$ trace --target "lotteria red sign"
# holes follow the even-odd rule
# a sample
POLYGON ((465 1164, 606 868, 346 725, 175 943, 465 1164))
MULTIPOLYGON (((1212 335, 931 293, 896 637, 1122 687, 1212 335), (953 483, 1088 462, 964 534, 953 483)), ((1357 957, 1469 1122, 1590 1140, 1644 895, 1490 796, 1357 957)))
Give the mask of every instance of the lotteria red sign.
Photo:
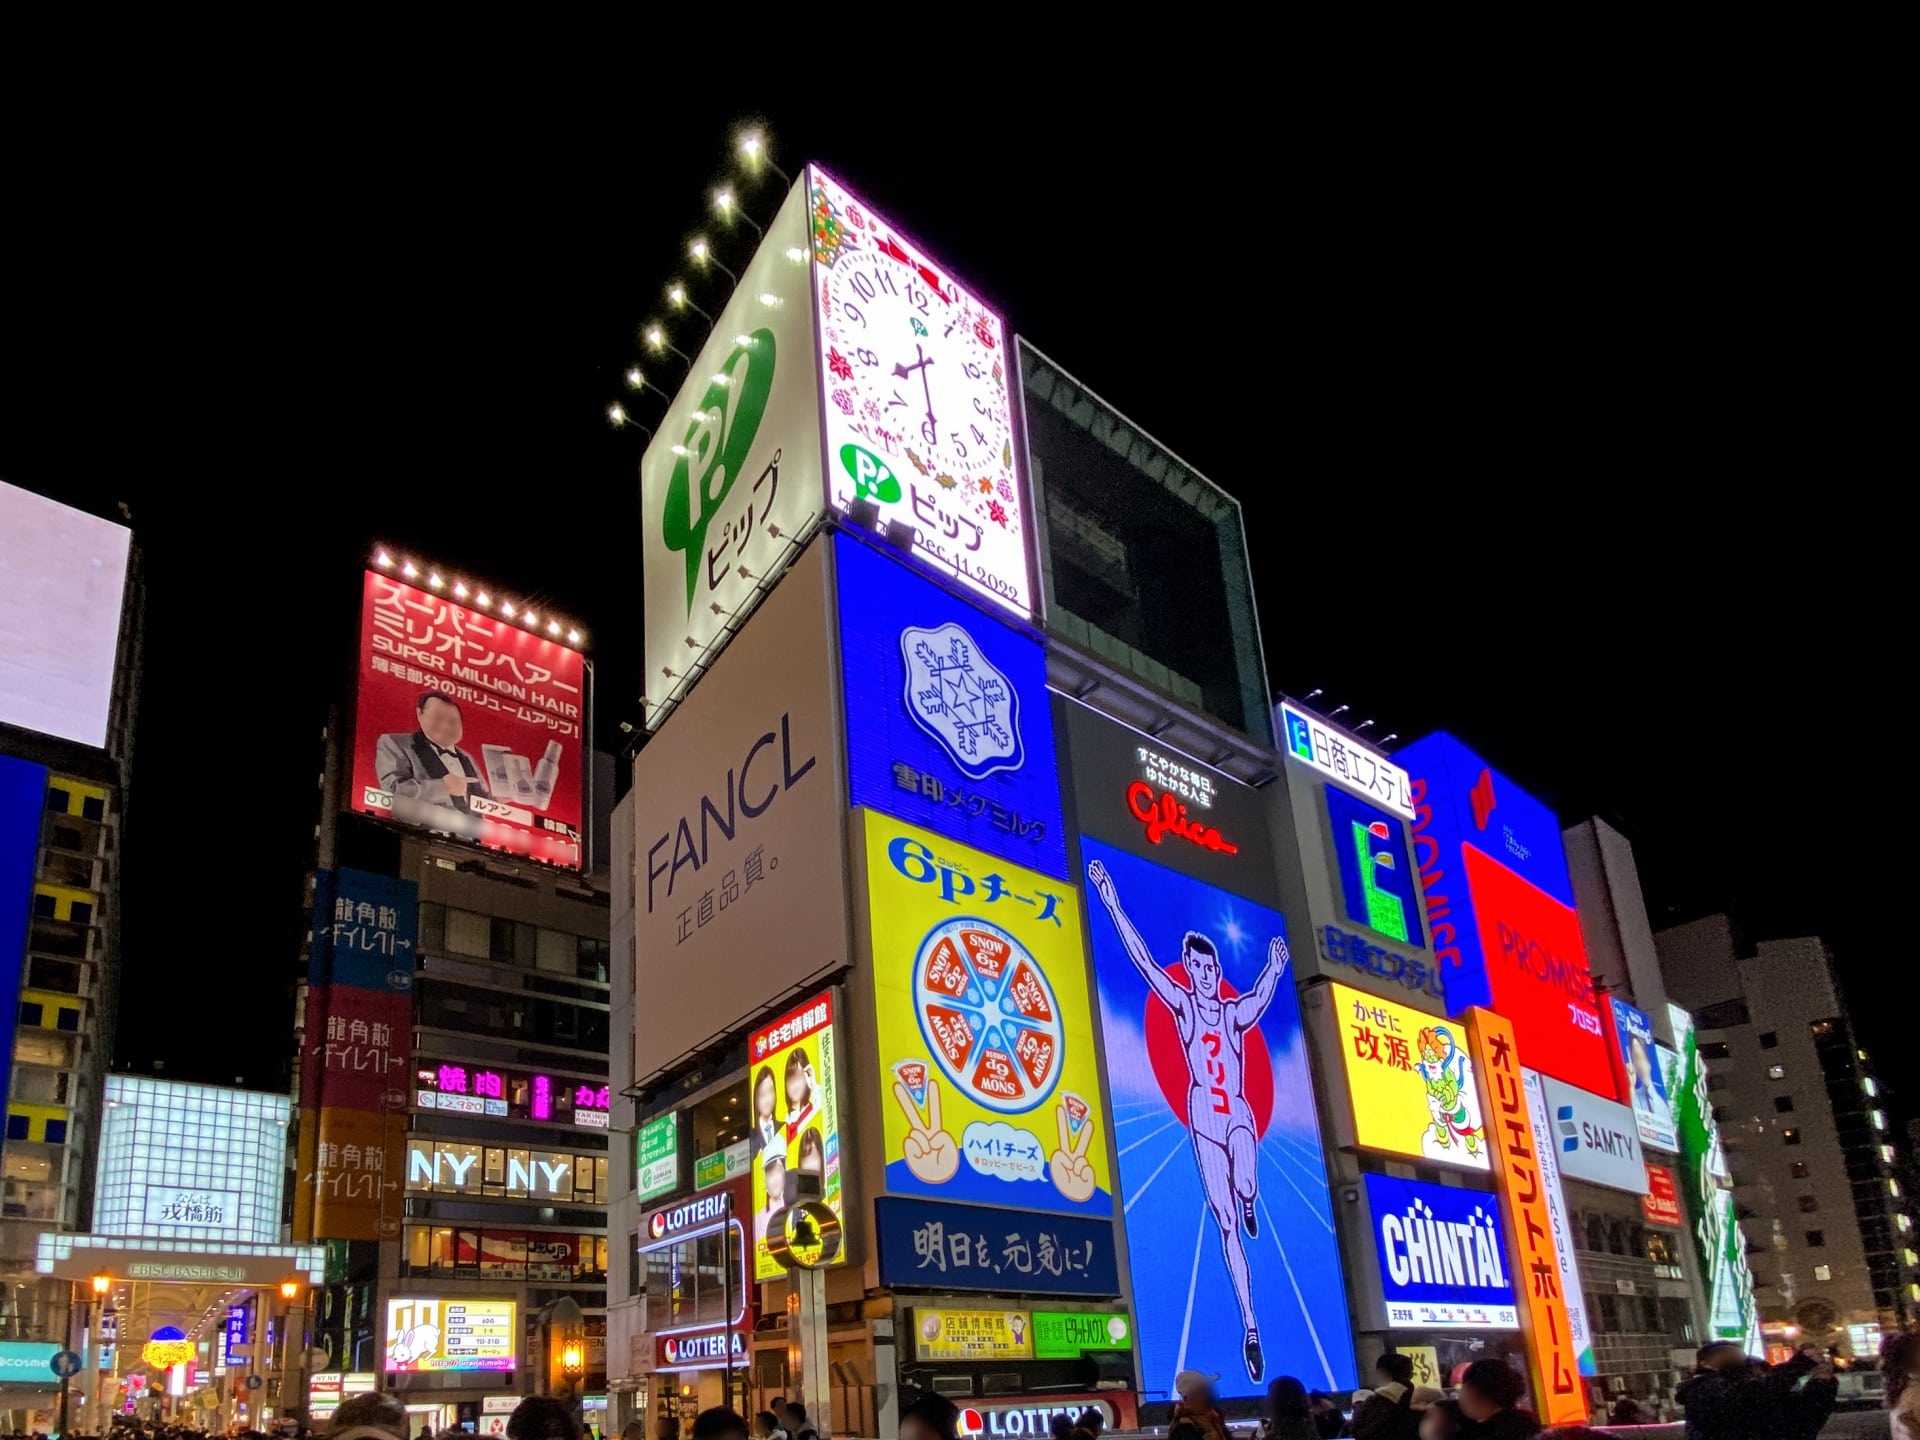
POLYGON ((1667 1167, 1646 1163, 1649 1191, 1642 1199, 1644 1216, 1648 1223, 1677 1228, 1683 1227, 1685 1223, 1674 1173, 1667 1167))
POLYGON ((1460 847, 1494 1011, 1512 1023, 1522 1063, 1554 1078, 1609 1099, 1617 1099, 1617 1085, 1576 913, 1469 843, 1460 847))

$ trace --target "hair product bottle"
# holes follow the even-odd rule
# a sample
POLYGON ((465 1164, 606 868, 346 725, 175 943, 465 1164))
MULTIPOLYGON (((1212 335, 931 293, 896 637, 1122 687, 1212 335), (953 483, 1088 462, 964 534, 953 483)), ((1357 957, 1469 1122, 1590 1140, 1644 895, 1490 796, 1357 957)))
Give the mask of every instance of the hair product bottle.
POLYGON ((560 763, 562 751, 560 743, 555 740, 548 742, 542 758, 532 774, 533 807, 544 812, 550 803, 560 763))

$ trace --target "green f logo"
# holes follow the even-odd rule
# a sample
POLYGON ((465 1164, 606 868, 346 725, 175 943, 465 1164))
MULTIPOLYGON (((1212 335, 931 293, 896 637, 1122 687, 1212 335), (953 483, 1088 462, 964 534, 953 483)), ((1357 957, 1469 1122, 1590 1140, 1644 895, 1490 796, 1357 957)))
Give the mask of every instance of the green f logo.
POLYGON ((753 446, 769 398, 776 360, 775 336, 764 327, 737 344, 707 388, 698 408, 703 418, 690 422, 668 484, 662 516, 662 536, 669 549, 685 552, 687 612, 691 613, 707 529, 738 477, 753 446))

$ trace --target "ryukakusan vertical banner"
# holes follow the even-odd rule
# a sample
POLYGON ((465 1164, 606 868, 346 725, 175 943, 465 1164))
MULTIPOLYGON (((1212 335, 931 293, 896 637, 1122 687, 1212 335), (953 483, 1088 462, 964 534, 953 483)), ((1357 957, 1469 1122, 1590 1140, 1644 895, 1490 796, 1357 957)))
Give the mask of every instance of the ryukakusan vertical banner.
POLYGON ((816 539, 635 760, 636 944, 642 1005, 636 1011, 635 1078, 643 1080, 745 1024, 772 1000, 848 964, 842 753, 836 728, 828 575, 830 544, 816 539))

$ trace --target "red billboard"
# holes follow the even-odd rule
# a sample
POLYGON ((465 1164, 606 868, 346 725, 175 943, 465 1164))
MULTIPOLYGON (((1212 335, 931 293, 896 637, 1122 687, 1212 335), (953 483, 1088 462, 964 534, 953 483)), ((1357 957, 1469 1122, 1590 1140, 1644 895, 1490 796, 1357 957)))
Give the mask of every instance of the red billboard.
POLYGON ((1551 1077, 1609 1099, 1618 1099, 1614 1071, 1576 912, 1470 844, 1460 846, 1494 1010, 1511 1023, 1527 1065, 1551 1077))
POLYGON ((542 628, 468 606, 370 569, 363 590, 350 808, 559 865, 580 868, 585 738, 584 657, 542 628))
POLYGON ((1668 1167, 1646 1163, 1649 1191, 1642 1199, 1644 1217, 1649 1223, 1678 1228, 1684 1227, 1685 1221, 1681 1206, 1675 1175, 1668 1167))

